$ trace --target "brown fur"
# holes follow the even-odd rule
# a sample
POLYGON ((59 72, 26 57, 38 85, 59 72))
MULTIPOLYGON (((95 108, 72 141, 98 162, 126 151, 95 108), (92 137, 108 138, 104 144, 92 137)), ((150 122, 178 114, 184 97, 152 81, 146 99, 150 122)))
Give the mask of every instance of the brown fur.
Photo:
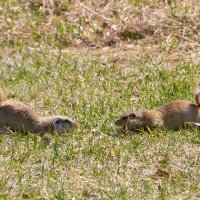
POLYGON ((4 100, 5 99, 5 95, 4 91, 0 88, 0 106, 1 104, 4 100))
POLYGON ((144 128, 154 129, 156 127, 164 127, 173 129, 177 129, 186 122, 194 122, 199 123, 200 121, 200 92, 196 93, 195 98, 197 105, 190 102, 186 100, 178 100, 157 108, 150 110, 138 111, 134 112, 130 112, 123 115, 115 122, 116 125, 124 128, 124 130, 128 130, 130 131, 139 129, 144 128))
POLYGON ((200 89, 198 88, 196 89, 195 90, 195 99, 196 103, 200 108, 200 89))
POLYGON ((38 133, 52 132, 56 131, 62 133, 74 128, 75 124, 71 119, 65 116, 57 116, 41 117, 36 114, 30 107, 20 102, 12 100, 8 100, 3 102, 3 92, 4 91, 0 90, 0 131, 4 132, 5 129, 8 128, 12 131, 19 131, 27 133, 28 131, 38 133))

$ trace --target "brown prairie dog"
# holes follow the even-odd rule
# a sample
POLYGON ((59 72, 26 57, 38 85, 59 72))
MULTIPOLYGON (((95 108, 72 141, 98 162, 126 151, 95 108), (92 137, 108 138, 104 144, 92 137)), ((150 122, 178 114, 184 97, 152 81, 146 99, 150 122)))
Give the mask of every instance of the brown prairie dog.
POLYGON ((127 113, 121 116, 115 123, 117 126, 121 126, 126 131, 132 131, 143 128, 145 129, 149 129, 151 130, 157 127, 164 127, 173 129, 177 129, 186 122, 189 122, 200 123, 200 91, 197 91, 195 95, 196 104, 191 103, 190 101, 184 100, 177 100, 157 108, 150 110, 139 111, 135 111, 127 113))
POLYGON ((0 89, 0 133, 4 133, 8 132, 5 130, 9 129, 12 131, 18 131, 26 133, 29 132, 38 133, 53 132, 55 131, 61 133, 67 132, 75 127, 75 123, 69 117, 63 116, 53 116, 43 117, 39 116, 28 106, 20 102, 14 100, 10 100, 4 101, 4 93, 2 89, 0 89))

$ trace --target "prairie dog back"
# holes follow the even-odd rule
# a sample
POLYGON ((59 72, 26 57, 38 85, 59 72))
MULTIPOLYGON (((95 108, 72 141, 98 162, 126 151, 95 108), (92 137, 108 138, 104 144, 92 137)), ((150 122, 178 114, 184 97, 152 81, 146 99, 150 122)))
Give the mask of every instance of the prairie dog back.
POLYGON ((7 126, 12 129, 12 130, 17 129, 21 130, 23 132, 27 132, 30 128, 31 127, 31 130, 35 130, 35 126, 38 122, 37 118, 38 118, 36 114, 30 108, 30 107, 24 104, 17 101, 8 101, 10 100, 3 102, 0 107, 0 126, 7 126))
POLYGON ((195 122, 198 120, 199 116, 199 109, 197 105, 193 104, 189 101, 185 100, 177 100, 156 109, 154 110, 157 112, 159 112, 163 122, 163 126, 166 127, 174 129, 176 129, 178 128, 186 122, 195 122))

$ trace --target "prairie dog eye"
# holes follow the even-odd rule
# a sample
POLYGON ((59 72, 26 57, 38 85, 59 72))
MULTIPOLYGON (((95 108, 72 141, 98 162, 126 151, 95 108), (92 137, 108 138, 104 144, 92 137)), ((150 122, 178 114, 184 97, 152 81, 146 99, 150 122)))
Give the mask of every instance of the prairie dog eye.
POLYGON ((132 119, 136 117, 136 114, 132 113, 128 116, 128 117, 132 119))
POLYGON ((59 123, 58 119, 56 122, 57 126, 59 123))
POLYGON ((126 116, 125 116, 122 118, 122 120, 126 120, 130 117, 126 116))
POLYGON ((72 123, 70 121, 66 119, 66 120, 63 121, 66 123, 72 123))

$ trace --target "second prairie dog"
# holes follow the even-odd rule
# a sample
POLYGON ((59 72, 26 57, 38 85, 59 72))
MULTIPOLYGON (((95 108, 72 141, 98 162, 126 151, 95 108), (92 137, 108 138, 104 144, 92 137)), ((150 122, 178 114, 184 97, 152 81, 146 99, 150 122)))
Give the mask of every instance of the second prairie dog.
POLYGON ((189 122, 200 123, 200 91, 197 91, 195 95, 196 104, 191 103, 190 101, 184 100, 177 100, 157 108, 151 110, 137 111, 130 112, 123 115, 114 123, 118 126, 122 126, 125 131, 132 131, 143 128, 148 130, 148 129, 152 130, 156 127, 164 127, 172 129, 177 129, 182 125, 187 122, 189 122))
POLYGON ((74 128, 75 124, 71 118, 64 116, 49 116, 45 117, 39 116, 28 106, 23 103, 14 100, 10 100, 4 101, 4 93, 2 89, 0 89, 0 133, 4 133, 8 132, 5 130, 9 129, 12 131, 18 131, 26 133, 28 132, 39 133, 52 132, 57 131, 55 132, 63 133, 68 131, 73 128, 74 128))

